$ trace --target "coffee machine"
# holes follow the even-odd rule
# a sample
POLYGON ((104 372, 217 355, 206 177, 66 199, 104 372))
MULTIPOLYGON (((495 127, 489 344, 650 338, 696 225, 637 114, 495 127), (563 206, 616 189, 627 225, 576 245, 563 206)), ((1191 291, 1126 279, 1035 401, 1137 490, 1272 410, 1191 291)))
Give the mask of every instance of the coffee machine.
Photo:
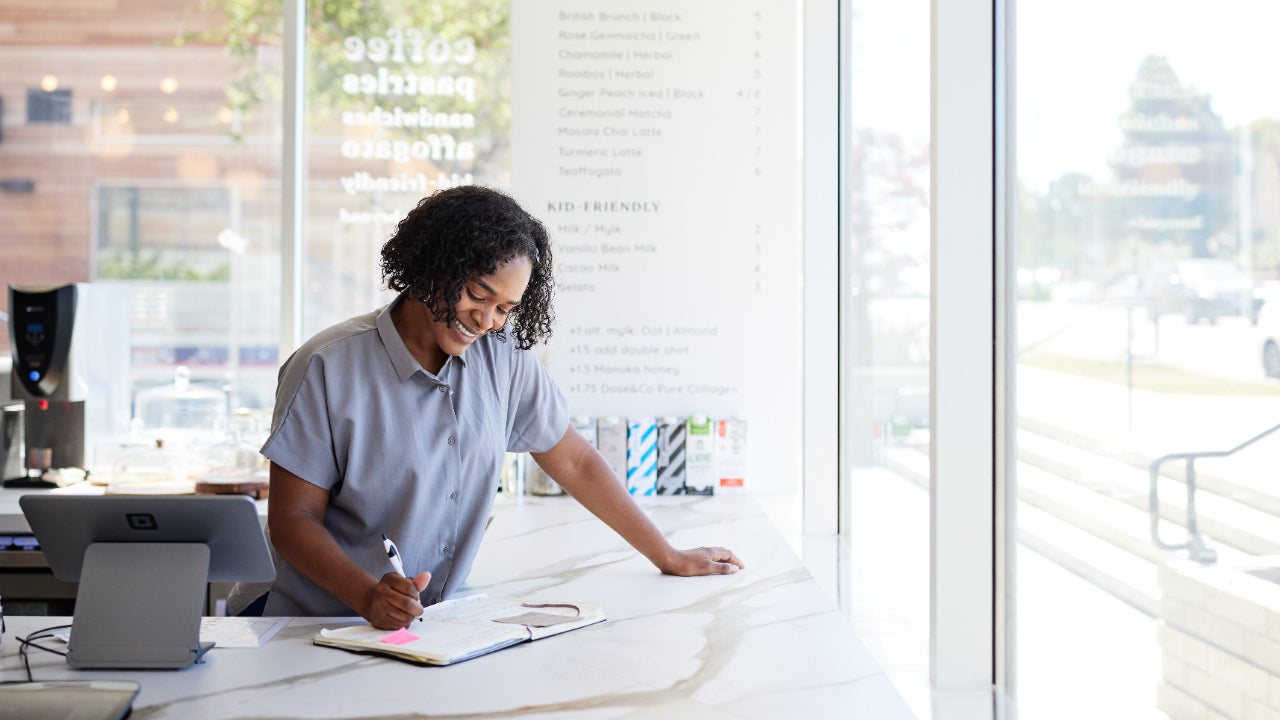
POLYGON ((54 286, 10 285, 9 304, 12 363, 11 395, 23 405, 22 439, 24 472, 4 479, 5 487, 47 487, 57 484, 46 479, 49 470, 88 469, 93 447, 99 439, 127 432, 129 419, 129 336, 127 287, 83 283, 54 286))

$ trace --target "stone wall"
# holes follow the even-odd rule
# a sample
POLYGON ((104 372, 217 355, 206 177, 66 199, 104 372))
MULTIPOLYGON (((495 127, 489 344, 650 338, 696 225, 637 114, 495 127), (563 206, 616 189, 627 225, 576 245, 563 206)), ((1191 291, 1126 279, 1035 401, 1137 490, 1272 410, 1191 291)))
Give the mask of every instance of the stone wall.
POLYGON ((1159 569, 1162 618, 1157 625, 1163 665, 1162 679, 1158 688, 1158 706, 1173 720, 1280 720, 1280 583, 1280 558, 1254 558, 1248 566, 1228 564, 1205 565, 1183 560, 1170 562, 1159 569))

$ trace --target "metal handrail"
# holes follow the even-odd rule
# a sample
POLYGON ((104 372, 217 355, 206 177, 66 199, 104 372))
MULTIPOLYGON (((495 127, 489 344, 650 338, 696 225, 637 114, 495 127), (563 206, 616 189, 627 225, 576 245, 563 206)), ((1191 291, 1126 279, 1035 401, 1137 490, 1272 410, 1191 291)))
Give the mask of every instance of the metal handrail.
POLYGON ((1228 450, 1214 451, 1170 453, 1155 459, 1150 465, 1149 513, 1151 538, 1157 547, 1169 550, 1188 549, 1190 559, 1207 565, 1217 561, 1217 552, 1209 546, 1207 539, 1198 531, 1195 501, 1195 463, 1197 459, 1226 457, 1243 449, 1280 429, 1279 423, 1228 450), (1158 525, 1160 520, 1158 490, 1159 469, 1164 463, 1171 460, 1182 460, 1186 461, 1185 480, 1187 494, 1186 509, 1187 542, 1179 544, 1165 543, 1159 536, 1158 525))

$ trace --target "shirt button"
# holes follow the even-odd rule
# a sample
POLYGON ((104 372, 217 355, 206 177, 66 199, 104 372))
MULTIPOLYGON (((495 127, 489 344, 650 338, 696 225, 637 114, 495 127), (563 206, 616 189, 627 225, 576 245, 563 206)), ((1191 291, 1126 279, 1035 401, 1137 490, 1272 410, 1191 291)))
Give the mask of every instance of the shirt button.
POLYGON ((441 550, 442 552, 447 554, 451 551, 451 547, 447 545, 444 545, 441 550))
POLYGON ((444 393, 448 391, 448 390, 445 386, 441 386, 439 389, 439 392, 444 393))
POLYGON ((456 443, 456 438, 453 436, 449 436, 447 440, 447 444, 451 446, 455 445, 456 443))
POLYGON ((457 500, 459 494, 455 491, 450 494, 449 497, 450 500, 457 500))

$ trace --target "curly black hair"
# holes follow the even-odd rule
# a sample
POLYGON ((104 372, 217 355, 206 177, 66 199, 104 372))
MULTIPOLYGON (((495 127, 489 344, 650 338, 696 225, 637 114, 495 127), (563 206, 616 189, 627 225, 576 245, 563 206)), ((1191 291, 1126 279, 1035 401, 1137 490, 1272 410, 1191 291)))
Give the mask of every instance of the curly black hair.
POLYGON ((391 290, 405 291, 431 308, 437 321, 451 324, 457 320, 456 307, 466 282, 496 272, 499 265, 517 256, 527 256, 533 265, 529 283, 506 328, 492 333, 505 342, 508 329, 515 337, 519 348, 527 349, 551 336, 554 317, 552 306, 553 287, 552 256, 548 235, 542 223, 525 211, 515 200, 498 190, 474 185, 464 185, 438 191, 422 199, 399 224, 381 251, 382 276, 391 290))

